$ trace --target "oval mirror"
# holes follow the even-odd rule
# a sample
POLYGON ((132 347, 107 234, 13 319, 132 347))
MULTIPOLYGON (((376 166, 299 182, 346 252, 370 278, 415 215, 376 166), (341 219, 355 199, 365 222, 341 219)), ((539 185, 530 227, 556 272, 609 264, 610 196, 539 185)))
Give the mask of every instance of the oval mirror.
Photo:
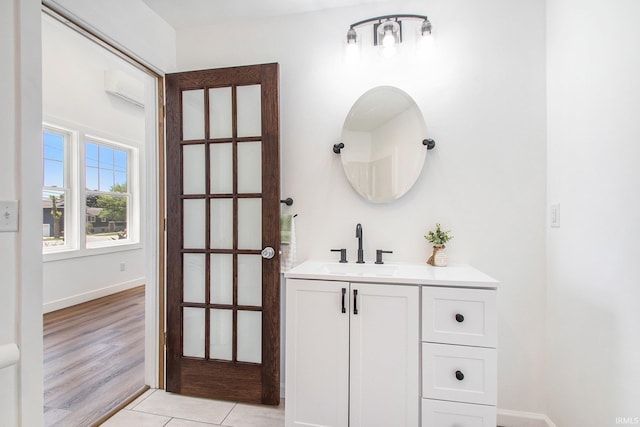
POLYGON ((343 128, 341 141, 344 145, 340 153, 344 171, 353 188, 367 200, 381 203, 390 202, 403 196, 414 184, 422 170, 427 148, 422 142, 426 137, 426 128, 423 117, 415 101, 405 92, 397 88, 389 86, 381 86, 369 90, 356 101, 346 118, 343 128))

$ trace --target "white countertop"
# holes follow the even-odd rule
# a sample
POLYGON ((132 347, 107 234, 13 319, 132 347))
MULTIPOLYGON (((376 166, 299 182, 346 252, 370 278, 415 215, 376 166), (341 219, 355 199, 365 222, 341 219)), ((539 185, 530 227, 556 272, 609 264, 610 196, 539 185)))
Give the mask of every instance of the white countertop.
POLYGON ((403 284, 444 286, 495 289, 498 285, 498 281, 470 266, 462 264, 453 264, 446 267, 435 267, 427 264, 405 263, 387 263, 380 265, 372 263, 361 264, 351 263, 340 263, 333 261, 309 260, 285 272, 285 277, 293 279, 325 280, 357 282, 403 284))

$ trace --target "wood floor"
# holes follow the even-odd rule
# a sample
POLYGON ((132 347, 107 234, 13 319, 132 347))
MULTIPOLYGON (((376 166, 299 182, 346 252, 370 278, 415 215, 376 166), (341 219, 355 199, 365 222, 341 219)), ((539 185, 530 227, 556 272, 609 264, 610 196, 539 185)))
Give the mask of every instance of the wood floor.
POLYGON ((44 315, 44 409, 45 425, 70 427, 95 425, 102 418, 144 387, 144 286, 44 315))

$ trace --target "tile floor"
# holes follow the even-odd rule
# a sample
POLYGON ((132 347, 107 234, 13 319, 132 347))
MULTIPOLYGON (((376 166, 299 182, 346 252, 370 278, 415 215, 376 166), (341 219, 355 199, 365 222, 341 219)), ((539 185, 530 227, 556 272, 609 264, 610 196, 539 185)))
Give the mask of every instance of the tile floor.
POLYGON ((217 426, 240 427, 284 427, 284 402, 279 407, 246 404, 189 397, 166 392, 164 390, 150 389, 121 411, 101 425, 107 427, 196 427, 217 426))

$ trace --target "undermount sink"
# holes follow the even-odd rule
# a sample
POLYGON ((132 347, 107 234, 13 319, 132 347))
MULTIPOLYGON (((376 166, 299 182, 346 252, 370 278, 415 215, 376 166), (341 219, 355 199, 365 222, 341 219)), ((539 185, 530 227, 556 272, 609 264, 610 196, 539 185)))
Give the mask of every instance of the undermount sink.
POLYGON ((392 276, 396 274, 398 270, 398 267, 394 265, 367 264, 347 263, 324 263, 321 268, 327 273, 331 274, 365 276, 392 276))

